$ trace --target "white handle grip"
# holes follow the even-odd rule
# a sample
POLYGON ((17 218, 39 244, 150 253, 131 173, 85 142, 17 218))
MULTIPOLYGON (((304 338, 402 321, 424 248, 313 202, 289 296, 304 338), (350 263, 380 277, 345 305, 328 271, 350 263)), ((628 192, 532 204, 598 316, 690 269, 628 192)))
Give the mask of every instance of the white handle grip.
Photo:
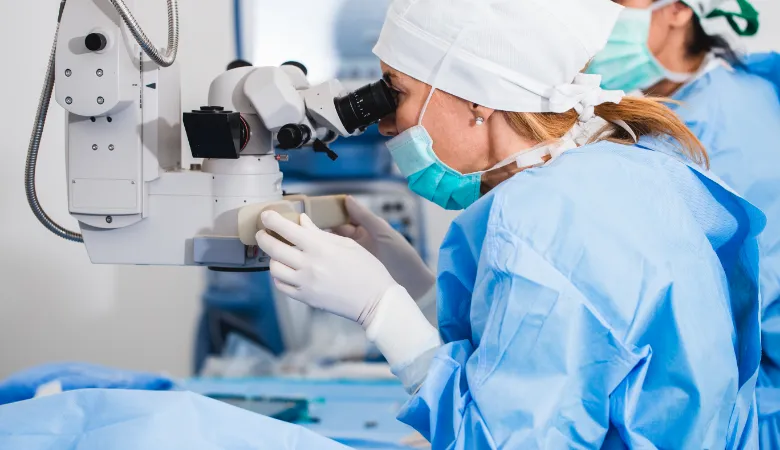
POLYGON ((249 205, 240 209, 238 215, 238 223, 239 237, 243 244, 253 246, 257 245, 256 233, 265 229, 259 216, 265 211, 275 211, 287 219, 300 224, 300 215, 305 212, 320 229, 328 229, 349 223, 349 216, 345 204, 346 195, 311 197, 301 195, 285 196, 282 201, 268 203, 249 205))

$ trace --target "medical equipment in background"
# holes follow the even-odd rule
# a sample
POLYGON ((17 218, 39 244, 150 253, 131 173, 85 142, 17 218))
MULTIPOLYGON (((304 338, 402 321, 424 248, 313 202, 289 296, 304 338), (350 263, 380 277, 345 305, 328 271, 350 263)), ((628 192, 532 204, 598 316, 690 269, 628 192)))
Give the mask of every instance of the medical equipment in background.
MULTIPOLYGON (((233 270, 266 270, 269 260, 257 247, 239 239, 239 211, 246 206, 282 201, 282 176, 274 146, 286 149, 312 148, 334 160, 337 155, 327 146, 339 136, 358 136, 364 128, 395 109, 395 98, 382 80, 349 93, 336 79, 312 87, 302 66, 292 63, 279 67, 246 67, 228 71, 216 78, 209 89, 209 106, 182 115, 193 157, 204 158, 203 164, 181 168, 179 73, 174 63, 178 48, 178 1, 168 0, 168 48, 158 52, 130 13, 131 0, 62 0, 56 39, 51 53, 28 152, 25 176, 26 193, 32 210, 44 226, 61 238, 84 243, 92 263, 203 266, 233 270), (49 103, 53 90, 57 103, 67 111, 66 160, 69 212, 79 223, 81 233, 66 230, 49 217, 39 203, 35 188, 36 161, 49 103)), ((243 227, 258 227, 257 209, 254 216, 247 217, 243 227)), ((286 205, 304 213, 304 201, 286 205)))
MULTIPOLYGON (((369 360, 380 358, 378 351, 368 343, 361 328, 350 321, 311 309, 307 305, 288 299, 275 290, 270 276, 265 273, 233 273, 207 272, 207 286, 203 294, 204 310, 199 327, 194 359, 196 373, 221 373, 225 376, 234 376, 236 371, 223 367, 236 367, 254 375, 267 374, 269 355, 258 349, 264 356, 255 358, 255 364, 248 364, 251 357, 241 354, 242 361, 228 361, 229 357, 240 358, 228 345, 232 334, 238 334, 249 349, 252 345, 265 349, 274 356, 283 356, 288 370, 295 370, 295 366, 310 366, 313 370, 319 362, 330 362, 344 359, 369 360), (222 360, 219 364, 214 358, 220 355, 222 360), (203 366, 209 355, 209 367, 203 366)), ((359 136, 335 141, 330 147, 340 155, 336 161, 329 162, 325 153, 277 151, 284 160, 279 164, 284 176, 282 188, 288 194, 303 194, 309 196, 326 196, 345 193, 352 195, 376 214, 385 219, 411 243, 423 259, 428 259, 422 200, 408 189, 406 180, 395 172, 391 157, 385 146, 386 138, 381 135, 376 127, 372 126, 359 136)), ((380 64, 370 50, 379 37, 388 2, 384 0, 348 0, 341 3, 335 13, 332 44, 338 57, 336 76, 347 90, 355 90, 382 76, 380 64)), ((265 31, 248 32, 238 29, 235 35, 261 41, 272 38, 275 30, 265 31)), ((244 11, 238 1, 236 5, 237 28, 252 20, 243 16, 253 10, 244 11)), ((331 53, 326 44, 312 47, 311 56, 331 53)), ((228 69, 250 65, 239 52, 239 59, 229 64, 228 69)), ((239 36, 236 49, 251 47, 250 43, 242 43, 239 36)))
POLYGON ((308 420, 308 401, 304 399, 294 398, 277 398, 257 397, 233 395, 212 394, 207 396, 211 398, 245 410, 276 419, 284 422, 293 423, 308 420))

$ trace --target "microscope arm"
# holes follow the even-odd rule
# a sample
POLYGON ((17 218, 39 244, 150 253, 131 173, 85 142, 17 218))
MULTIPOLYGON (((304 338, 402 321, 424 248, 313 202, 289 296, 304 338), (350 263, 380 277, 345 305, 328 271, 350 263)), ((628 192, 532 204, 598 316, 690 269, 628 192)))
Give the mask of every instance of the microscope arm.
MULTIPOLYGON (((269 259, 253 244, 253 236, 240 239, 239 215, 260 230, 257 214, 266 205, 286 209, 293 220, 304 211, 323 227, 347 220, 342 201, 338 197, 320 201, 298 197, 283 200, 282 177, 274 148, 295 149, 309 146, 335 157, 326 145, 339 137, 358 135, 367 126, 395 110, 395 101, 389 88, 380 81, 348 93, 336 79, 311 87, 302 66, 293 64, 280 67, 243 67, 225 72, 211 83, 208 106, 181 115, 179 70, 173 60, 177 45, 160 55, 136 44, 136 24, 125 16, 136 0, 124 0, 123 8, 108 8, 108 0, 69 0, 62 5, 58 35, 44 93, 49 93, 56 74, 53 97, 66 112, 66 170, 69 212, 78 222, 81 234, 73 233, 42 221, 49 229, 64 237, 84 243, 92 263, 154 265, 205 266, 233 270, 265 270, 269 259), (182 167, 181 123, 186 130, 193 158, 203 158, 203 163, 182 167)), ((38 217, 46 218, 36 199, 30 204, 38 217)), ((34 129, 42 131, 45 114, 40 113, 34 129)), ((34 197, 34 171, 28 196, 34 197)), ((37 143, 31 152, 33 163, 37 156, 37 143)), ((40 141, 40 132, 34 133, 34 144, 40 141)), ((176 26, 175 8, 170 23, 176 26)))

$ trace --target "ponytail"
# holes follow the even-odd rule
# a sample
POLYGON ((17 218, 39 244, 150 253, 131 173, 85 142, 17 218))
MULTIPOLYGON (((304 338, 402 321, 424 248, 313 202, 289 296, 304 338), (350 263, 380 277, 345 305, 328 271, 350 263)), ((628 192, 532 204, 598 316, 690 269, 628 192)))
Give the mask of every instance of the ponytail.
MULTIPOLYGON (((700 141, 672 110, 663 103, 672 101, 661 98, 624 97, 619 104, 611 103, 601 104, 595 108, 595 114, 610 123, 592 138, 592 142, 604 140, 629 145, 634 145, 634 138, 625 130, 613 123, 622 120, 628 125, 638 138, 644 136, 651 136, 660 138, 669 137, 676 141, 681 152, 694 162, 708 168, 709 160, 707 153, 700 141)), ((579 114, 572 109, 564 113, 525 113, 505 112, 505 117, 514 131, 523 136, 538 142, 545 142, 560 139, 576 125, 579 114)))
POLYGON ((626 130, 612 123, 619 120, 623 120, 637 136, 671 137, 679 145, 679 149, 692 161, 704 167, 709 168, 709 157, 703 145, 696 136, 670 108, 663 103, 671 101, 664 98, 657 98, 625 97, 619 104, 607 103, 595 107, 596 115, 611 123, 607 126, 607 140, 627 144, 634 144, 633 139, 626 130))

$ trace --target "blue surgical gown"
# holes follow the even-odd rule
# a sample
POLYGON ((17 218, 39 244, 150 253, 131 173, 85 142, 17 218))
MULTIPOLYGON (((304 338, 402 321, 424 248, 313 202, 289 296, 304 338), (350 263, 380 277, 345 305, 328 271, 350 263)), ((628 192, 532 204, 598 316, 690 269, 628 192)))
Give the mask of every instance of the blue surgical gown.
POLYGON ((676 110, 704 144, 711 156, 711 170, 767 215, 767 226, 759 238, 759 247, 761 252, 760 281, 764 313, 762 326, 763 358, 758 384, 759 423, 761 430, 761 447, 766 450, 780 448, 780 209, 780 56, 776 53, 752 55, 745 59, 744 66, 732 69, 720 68, 710 71, 678 92, 675 97, 683 103, 676 110))
POLYGON ((454 221, 440 251, 438 284, 439 326, 444 345, 434 354, 426 377, 398 417, 420 431, 436 449, 539 448, 672 448, 677 449, 754 448, 757 444, 755 386, 760 359, 760 336, 756 238, 765 224, 762 213, 708 175, 683 162, 667 143, 643 139, 636 147, 602 142, 569 151, 548 165, 516 174, 467 209, 454 221))

